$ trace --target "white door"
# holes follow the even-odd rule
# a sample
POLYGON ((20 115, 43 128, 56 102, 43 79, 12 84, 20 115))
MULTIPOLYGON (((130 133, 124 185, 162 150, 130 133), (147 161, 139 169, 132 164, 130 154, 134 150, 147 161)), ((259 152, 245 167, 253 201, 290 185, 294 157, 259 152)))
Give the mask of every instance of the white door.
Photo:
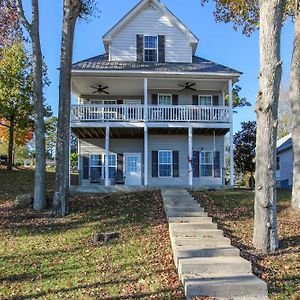
POLYGON ((131 186, 136 186, 141 185, 141 154, 139 153, 133 154, 129 154, 129 153, 124 155, 125 173, 125 184, 131 186))

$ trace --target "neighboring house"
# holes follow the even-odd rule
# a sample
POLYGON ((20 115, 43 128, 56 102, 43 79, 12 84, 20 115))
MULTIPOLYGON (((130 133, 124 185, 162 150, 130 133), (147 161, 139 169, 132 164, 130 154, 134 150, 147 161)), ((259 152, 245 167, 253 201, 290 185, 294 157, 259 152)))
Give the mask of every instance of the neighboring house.
POLYGON ((291 189, 292 188, 293 178, 293 158, 292 139, 291 134, 290 134, 277 141, 277 157, 276 176, 277 186, 281 188, 287 189, 291 189))
MULTIPOLYGON (((106 53, 73 64, 72 75, 72 90, 79 102, 72 106, 71 119, 71 128, 79 139, 78 147, 79 157, 78 168, 81 185, 99 184, 107 186, 113 184, 156 186, 167 185, 194 186, 222 186, 224 182, 224 137, 229 131, 232 145, 232 85, 237 82, 241 73, 235 70, 199 57, 195 56, 199 39, 158 0, 142 0, 131 11, 103 36, 106 53), (228 93, 230 102, 225 104, 225 97, 228 93)), ((233 185, 233 147, 231 147, 231 185, 233 185)))

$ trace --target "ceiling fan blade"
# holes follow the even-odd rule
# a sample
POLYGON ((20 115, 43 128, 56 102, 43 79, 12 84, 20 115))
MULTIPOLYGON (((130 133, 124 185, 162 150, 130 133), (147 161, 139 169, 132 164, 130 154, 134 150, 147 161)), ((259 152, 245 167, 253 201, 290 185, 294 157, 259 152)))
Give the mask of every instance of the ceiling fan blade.
POLYGON ((178 84, 178 86, 185 88, 185 85, 181 84, 178 84))
POLYGON ((98 87, 92 86, 90 86, 91 88, 99 90, 98 89, 98 87))
POLYGON ((182 92, 186 90, 186 88, 184 88, 179 91, 182 92))
POLYGON ((193 91, 198 91, 194 88, 189 87, 190 90, 193 91))
POLYGON ((94 94, 98 93, 98 90, 97 90, 92 93, 94 94))
POLYGON ((189 84, 189 87, 192 87, 196 85, 196 83, 193 83, 189 84))
POLYGON ((102 90, 107 89, 109 87, 107 86, 103 87, 102 86, 102 90))
POLYGON ((110 94, 110 93, 104 90, 102 92, 108 95, 110 94))

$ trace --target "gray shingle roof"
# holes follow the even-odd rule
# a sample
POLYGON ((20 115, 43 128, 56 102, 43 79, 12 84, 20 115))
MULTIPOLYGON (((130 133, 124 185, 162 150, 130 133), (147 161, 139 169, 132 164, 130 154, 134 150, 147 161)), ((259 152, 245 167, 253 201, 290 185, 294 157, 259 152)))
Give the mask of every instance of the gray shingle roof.
POLYGON ((165 72, 188 72, 211 73, 224 73, 241 74, 241 72, 205 59, 195 56, 193 58, 193 63, 173 63, 169 62, 163 63, 139 63, 134 61, 130 62, 116 61, 108 61, 106 54, 94 57, 74 63, 72 69, 73 70, 88 70, 95 71, 99 70, 112 71, 136 71, 165 72))
POLYGON ((292 148, 292 137, 290 133, 289 135, 288 135, 277 141, 277 153, 279 153, 283 152, 292 148))

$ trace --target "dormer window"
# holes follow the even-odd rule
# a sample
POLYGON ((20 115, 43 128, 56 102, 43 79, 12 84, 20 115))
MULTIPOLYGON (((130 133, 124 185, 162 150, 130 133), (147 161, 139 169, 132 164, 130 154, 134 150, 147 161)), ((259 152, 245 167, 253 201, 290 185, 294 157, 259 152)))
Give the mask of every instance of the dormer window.
POLYGON ((157 62, 158 60, 158 37, 156 36, 144 36, 144 61, 147 62, 157 62))

